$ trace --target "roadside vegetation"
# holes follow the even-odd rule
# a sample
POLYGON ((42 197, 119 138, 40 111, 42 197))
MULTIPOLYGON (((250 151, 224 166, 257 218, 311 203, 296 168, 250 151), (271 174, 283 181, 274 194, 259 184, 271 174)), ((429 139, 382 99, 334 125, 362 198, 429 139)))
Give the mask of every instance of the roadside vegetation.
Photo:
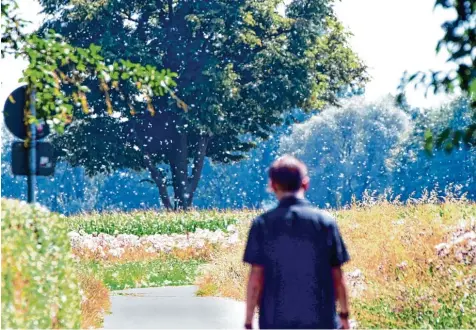
POLYGON ((82 263, 79 267, 79 273, 91 278, 92 277, 99 279, 109 290, 119 290, 131 288, 169 286, 189 285, 194 283, 197 269, 203 262, 203 260, 183 260, 168 258, 166 259, 161 259, 119 263, 111 263, 89 262, 82 263))
MULTIPOLYGON (((425 200, 416 201, 404 205, 397 202, 392 203, 382 200, 371 200, 334 213, 338 222, 352 258, 351 262, 345 267, 351 298, 353 316, 362 328, 476 328, 476 205, 462 200, 447 200, 439 203, 433 196, 427 196, 425 200)), ((198 278, 199 294, 205 296, 221 296, 244 300, 248 267, 242 264, 242 255, 248 227, 245 222, 238 227, 240 235, 240 246, 219 251, 198 278)))
POLYGON ((205 229, 213 231, 226 229, 230 225, 235 224, 239 221, 247 217, 247 212, 231 211, 213 211, 170 212, 138 211, 128 213, 122 212, 112 212, 81 214, 65 218, 70 231, 84 232, 90 234, 96 234, 103 233, 112 235, 123 234, 128 234, 140 236, 159 234, 184 234, 188 232, 194 232, 198 229, 205 229))
POLYGON ((2 311, 1 328, 73 328, 95 326, 100 325, 96 317, 100 311, 108 308, 108 296, 103 284, 87 277, 78 278, 72 256, 66 227, 58 216, 39 206, 33 207, 23 202, 1 199, 1 216, 2 288, 1 293, 2 311))
MULTIPOLYGON (((110 309, 109 291, 138 287, 144 287, 197 284, 201 296, 221 296, 244 300, 248 267, 242 264, 243 249, 251 219, 257 215, 258 211, 195 211, 184 213, 146 212, 94 214, 64 218, 42 209, 35 214, 35 226, 40 234, 36 233, 33 226, 31 208, 25 204, 10 200, 2 200, 2 310, 12 317, 7 325, 2 317, 2 326, 37 327, 41 325, 21 323, 33 318, 16 319, 20 310, 36 311, 42 315, 41 323, 53 328, 63 325, 61 317, 76 304, 78 308, 66 315, 76 315, 76 323, 67 327, 101 327, 104 316, 110 309), (73 303, 53 317, 48 311, 57 300, 57 288, 64 284, 70 289, 63 290, 73 303), (30 265, 27 251, 42 257, 51 275, 44 277, 45 268, 30 265), (35 243, 35 237, 54 240, 64 243, 55 243, 48 249, 35 243), (26 287, 32 283, 42 286, 33 292, 43 292, 42 298, 29 294, 26 287), (35 282, 38 278, 45 278, 45 283, 35 282)), ((352 314, 358 325, 365 328, 476 328, 476 204, 462 199, 449 197, 445 200, 438 200, 435 195, 427 194, 424 198, 405 203, 370 197, 345 209, 333 211, 347 244, 352 260, 345 268, 352 298, 352 314)))

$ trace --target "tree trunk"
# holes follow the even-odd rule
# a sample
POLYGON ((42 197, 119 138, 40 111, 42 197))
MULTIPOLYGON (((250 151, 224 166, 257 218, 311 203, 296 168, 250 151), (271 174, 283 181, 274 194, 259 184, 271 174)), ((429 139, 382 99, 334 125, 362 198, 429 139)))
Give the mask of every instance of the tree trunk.
POLYGON ((193 200, 194 193, 198 186, 199 181, 201 177, 202 172, 207 149, 209 140, 209 136, 201 136, 199 140, 198 145, 197 155, 195 156, 192 170, 192 174, 188 182, 188 190, 187 207, 191 207, 193 200))
MULTIPOLYGON (((148 152, 142 146, 142 151, 144 166, 149 170, 152 179, 156 185, 159 191, 159 195, 163 205, 166 210, 171 210, 172 206, 167 189, 166 177, 162 173, 155 165, 152 160, 148 152)), ((143 146, 145 145, 143 140, 139 136, 137 133, 137 128, 136 121, 132 119, 132 128, 131 132, 136 141, 138 145, 143 146)))
POLYGON ((152 180, 153 180, 158 188, 160 198, 165 209, 170 210, 172 209, 172 205, 167 190, 166 179, 162 173, 156 167, 151 160, 149 155, 144 152, 144 164, 148 169, 151 175, 152 180))
POLYGON ((170 153, 170 164, 172 175, 172 179, 174 191, 174 208, 177 210, 184 210, 188 208, 187 199, 188 173, 188 155, 187 134, 184 132, 180 134, 180 136, 176 150, 170 153))

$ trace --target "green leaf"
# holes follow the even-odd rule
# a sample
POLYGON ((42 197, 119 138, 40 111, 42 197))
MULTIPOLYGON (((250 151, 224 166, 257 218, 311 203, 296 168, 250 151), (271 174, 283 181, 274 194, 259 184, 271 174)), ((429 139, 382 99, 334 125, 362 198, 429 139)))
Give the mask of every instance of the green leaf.
POLYGON ((55 127, 54 127, 56 132, 59 134, 63 134, 64 132, 64 126, 62 125, 55 125, 55 127))
POLYGON ((90 44, 89 48, 91 52, 95 54, 99 52, 101 49, 101 47, 94 44, 90 44))
POLYGON ((476 78, 473 78, 470 85, 470 95, 473 100, 476 100, 476 78))
POLYGON ((455 131, 453 136, 453 140, 452 142, 455 147, 458 147, 461 140, 463 136, 463 132, 459 130, 458 130, 456 131, 455 131))
POLYGON ((417 78, 420 73, 421 72, 418 72, 413 74, 408 78, 409 83, 410 82, 417 78))
POLYGON ((443 143, 447 140, 450 135, 451 131, 452 131, 451 128, 447 128, 441 133, 440 134, 437 139, 436 144, 436 145, 438 148, 441 147, 443 143))
POLYGON ((433 135, 431 131, 430 130, 426 130, 424 134, 424 137, 425 141, 432 140, 433 135))
POLYGON ((77 64, 77 70, 81 71, 82 72, 86 71, 86 67, 83 62, 81 62, 77 64))
POLYGON ((121 79, 124 80, 125 80, 129 79, 130 75, 128 73, 124 72, 121 74, 121 79))
POLYGON ((463 140, 465 144, 470 144, 472 140, 474 140, 476 137, 476 123, 474 124, 472 124, 467 128, 465 134, 464 132, 463 140))
POLYGON ((84 85, 83 85, 79 87, 79 90, 87 93, 91 92, 91 90, 89 89, 90 88, 84 85))
POLYGON ((428 156, 432 156, 433 154, 433 144, 432 140, 427 140, 429 141, 425 141, 424 148, 424 149, 428 156))
POLYGON ((444 151, 449 154, 450 153, 451 153, 454 147, 453 143, 452 142, 448 142, 448 144, 447 142, 444 148, 444 151))

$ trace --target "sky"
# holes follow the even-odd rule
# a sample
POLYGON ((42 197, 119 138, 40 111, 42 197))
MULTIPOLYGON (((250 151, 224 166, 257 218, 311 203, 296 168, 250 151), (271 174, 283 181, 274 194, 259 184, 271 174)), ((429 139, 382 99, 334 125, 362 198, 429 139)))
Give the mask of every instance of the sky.
MULTIPOLYGON (((352 47, 369 68, 372 79, 366 86, 366 98, 375 99, 387 94, 395 92, 404 71, 411 73, 433 69, 447 69, 451 67, 446 62, 446 53, 436 56, 435 49, 438 41, 442 38, 444 33, 441 28, 441 24, 452 17, 450 12, 439 9, 433 10, 435 0, 344 0, 337 3, 335 10, 339 19, 354 35, 351 41, 352 47)), ((441 103, 445 96, 434 97, 430 95, 426 100, 422 90, 416 92, 412 88, 407 90, 409 103, 416 106, 429 106, 441 103)))
MULTIPOLYGON (((337 2, 335 8, 337 16, 341 21, 354 35, 351 40, 351 45, 368 67, 372 80, 366 87, 366 97, 371 100, 377 99, 390 93, 394 94, 404 71, 415 72, 419 70, 440 69, 449 68, 445 63, 445 56, 435 56, 435 47, 438 41, 444 35, 440 24, 450 15, 442 10, 433 11, 434 0, 343 0, 337 2)), ((1 82, 0 99, 3 103, 12 90, 19 86, 18 80, 21 76, 21 72, 27 65, 26 61, 19 59, 8 58, 1 60, 1 82)), ((36 0, 19 0, 22 17, 33 22, 30 29, 38 27, 42 19, 40 13, 41 7, 36 0)), ((444 96, 424 98, 423 91, 416 91, 408 89, 408 101, 415 106, 433 106, 444 101, 444 96)))

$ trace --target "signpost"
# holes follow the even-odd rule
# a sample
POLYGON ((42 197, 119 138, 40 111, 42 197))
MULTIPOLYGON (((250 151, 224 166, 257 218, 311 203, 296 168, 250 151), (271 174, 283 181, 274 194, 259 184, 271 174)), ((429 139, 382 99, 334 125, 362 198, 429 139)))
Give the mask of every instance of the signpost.
MULTIPOLYGON (((13 135, 19 139, 24 140, 28 139, 28 134, 29 126, 25 122, 25 111, 27 95, 27 86, 25 85, 19 87, 13 91, 7 99, 4 106, 4 117, 5 125, 13 135)), ((48 136, 50 132, 50 127, 43 121, 41 119, 36 128, 36 139, 39 140, 48 136)), ((34 106, 34 102, 30 103, 34 106)), ((32 95, 32 96, 34 100, 34 95, 32 95)), ((34 112, 36 109, 33 109, 34 112)), ((31 112, 31 105, 30 110, 31 112)))
POLYGON ((35 95, 35 90, 31 91, 30 95, 27 95, 27 85, 20 87, 13 91, 5 103, 4 108, 4 119, 7 127, 13 135, 22 140, 28 140, 28 147, 25 149, 25 142, 13 142, 12 147, 12 170, 13 174, 27 176, 28 190, 28 203, 35 203, 36 199, 36 175, 47 176, 54 174, 55 163, 53 146, 47 142, 40 142, 36 141, 48 136, 50 132, 49 126, 43 121, 36 123, 28 124, 25 111, 27 97, 29 97, 29 108, 30 116, 36 118, 35 95))
MULTIPOLYGON (((55 165, 54 150, 51 144, 46 142, 38 141, 36 149, 36 176, 49 176, 54 174, 55 165)), ((29 162, 30 158, 28 153, 29 149, 26 148, 23 141, 17 141, 12 143, 12 160, 11 167, 13 175, 28 176, 29 172, 30 165, 29 162)))

